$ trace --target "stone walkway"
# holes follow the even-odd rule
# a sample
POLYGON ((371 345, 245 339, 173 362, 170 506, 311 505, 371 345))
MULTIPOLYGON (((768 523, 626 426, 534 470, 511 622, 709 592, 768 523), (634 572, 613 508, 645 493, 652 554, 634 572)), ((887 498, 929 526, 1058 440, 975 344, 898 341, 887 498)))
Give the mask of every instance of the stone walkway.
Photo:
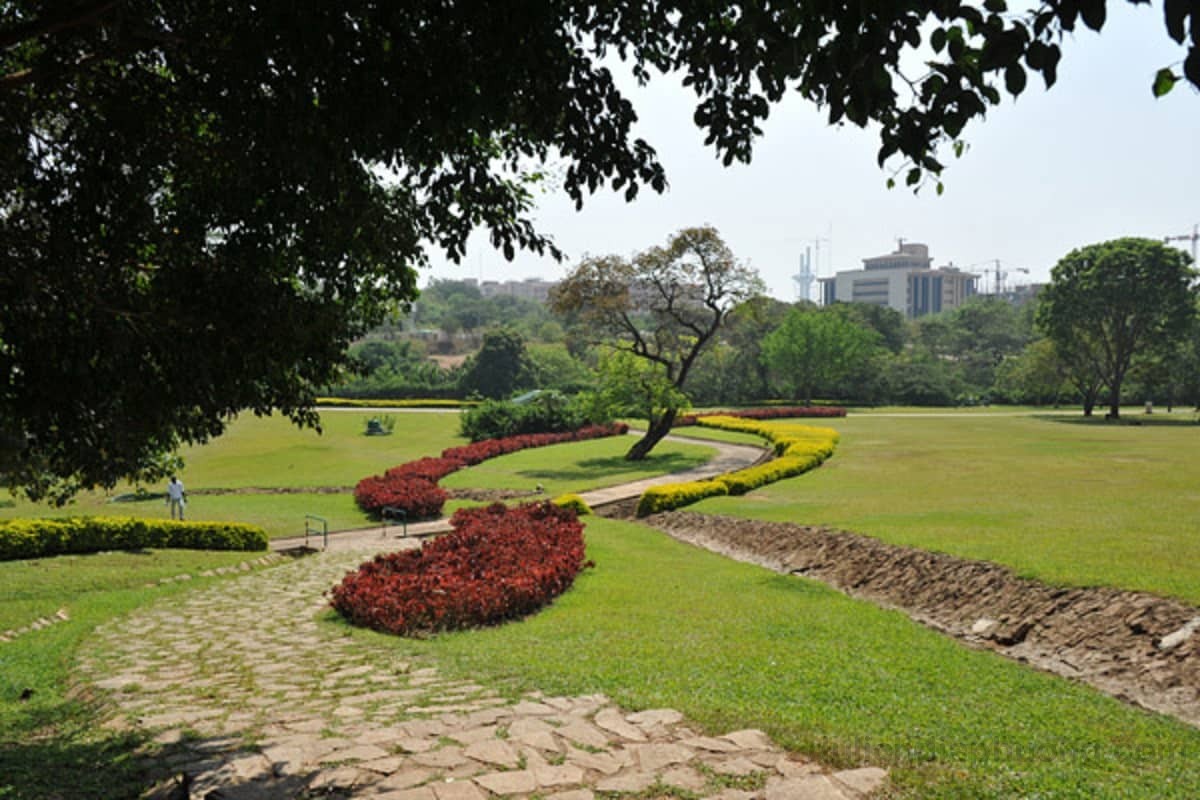
MULTIPOLYGON (((234 578, 143 609, 101 627, 81 653, 81 678, 108 694, 113 711, 107 726, 145 730, 153 739, 141 757, 158 782, 148 796, 162 800, 282 800, 294 798, 382 798, 392 800, 488 800, 493 797, 593 800, 597 793, 754 800, 855 800, 866 797, 886 781, 886 772, 875 767, 835 772, 778 748, 759 730, 743 730, 706 736, 669 708, 627 712, 602 696, 558 697, 531 695, 514 702, 486 686, 441 677, 435 664, 407 659, 388 648, 371 648, 317 621, 328 605, 325 593, 347 572, 380 550, 416 546, 418 538, 397 539, 378 530, 332 536, 329 550, 234 578)), ((596 501, 611 501, 623 492, 607 489, 596 501)), ((743 448, 735 457, 744 461, 755 448, 743 448)))

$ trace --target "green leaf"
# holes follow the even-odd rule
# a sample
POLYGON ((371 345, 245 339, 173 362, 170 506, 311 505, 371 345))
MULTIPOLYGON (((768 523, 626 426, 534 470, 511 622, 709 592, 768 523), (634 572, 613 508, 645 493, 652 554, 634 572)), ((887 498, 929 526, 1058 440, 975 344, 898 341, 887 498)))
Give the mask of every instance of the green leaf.
POLYGON ((1172 90, 1178 78, 1169 68, 1163 68, 1157 72, 1154 80, 1152 89, 1154 97, 1162 97, 1172 90))
POLYGON ((945 48, 947 37, 946 32, 943 28, 938 28, 933 31, 930 38, 930 43, 935 53, 939 53, 945 48))
POLYGON ((1183 44, 1186 35, 1185 20, 1189 12, 1189 5, 1188 0, 1164 0, 1164 15, 1166 27, 1169 35, 1178 43, 1183 44))
POLYGON ((1026 85, 1026 77, 1025 70, 1015 62, 1009 66, 1005 72, 1005 82, 1008 92, 1015 97, 1019 95, 1024 89, 1026 85))
POLYGON ((1079 5, 1080 14, 1085 24, 1093 30, 1098 31, 1103 27, 1106 19, 1106 0, 1080 0, 1079 5))

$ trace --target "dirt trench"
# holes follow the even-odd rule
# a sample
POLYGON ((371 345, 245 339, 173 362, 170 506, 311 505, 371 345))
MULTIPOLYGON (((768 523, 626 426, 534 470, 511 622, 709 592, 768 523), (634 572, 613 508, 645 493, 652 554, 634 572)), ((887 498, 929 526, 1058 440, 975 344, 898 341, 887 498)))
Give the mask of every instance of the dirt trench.
MULTIPOLYGON (((654 515, 639 520, 680 540, 779 572, 815 578, 852 596, 906 612, 912 618, 979 648, 986 648, 1068 678, 1079 680, 1123 700, 1200 727, 1200 609, 1181 602, 1144 593, 1105 588, 1062 588, 1018 577, 1004 566, 888 544, 861 535, 822 528, 675 511, 654 515)), ((627 516, 628 509, 612 508, 605 515, 627 516)))

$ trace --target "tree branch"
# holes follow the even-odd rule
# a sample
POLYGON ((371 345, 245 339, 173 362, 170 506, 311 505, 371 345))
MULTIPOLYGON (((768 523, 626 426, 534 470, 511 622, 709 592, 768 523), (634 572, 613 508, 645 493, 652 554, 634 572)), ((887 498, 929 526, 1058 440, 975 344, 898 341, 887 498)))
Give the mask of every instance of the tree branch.
POLYGON ((27 40, 57 33, 61 31, 90 25, 103 16, 117 7, 124 4, 125 0, 101 0, 90 5, 72 9, 70 14, 39 18, 0 33, 0 49, 8 49, 27 40))

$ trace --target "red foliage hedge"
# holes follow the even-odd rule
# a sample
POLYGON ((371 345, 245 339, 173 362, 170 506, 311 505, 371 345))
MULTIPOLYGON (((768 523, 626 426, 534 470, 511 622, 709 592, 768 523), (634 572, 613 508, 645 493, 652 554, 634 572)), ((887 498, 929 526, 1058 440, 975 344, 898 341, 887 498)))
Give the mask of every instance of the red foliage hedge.
POLYGON ((474 465, 490 458, 525 449, 567 442, 572 442, 623 434, 628 431, 628 426, 623 423, 615 423, 606 425, 591 425, 570 432, 526 434, 490 439, 462 446, 447 449, 442 452, 442 458, 460 461, 465 465, 474 465))
POLYGON ((440 457, 426 457, 391 468, 382 475, 364 478, 357 484, 354 493, 357 504, 368 513, 379 514, 385 506, 403 509, 411 520, 440 516, 447 494, 435 484, 442 478, 463 467, 478 464, 487 459, 524 449, 624 434, 629 427, 621 422, 607 425, 591 425, 570 432, 530 434, 492 439, 444 450, 440 457))
POLYGON ((401 474, 392 475, 390 470, 388 475, 364 478, 357 485, 354 492, 356 502, 364 510, 370 513, 380 513, 386 506, 404 510, 410 519, 438 517, 449 494, 433 482, 419 477, 412 477, 401 474))
POLYGON ((571 586, 576 575, 586 566, 582 525, 574 512, 545 501, 509 509, 502 504, 456 511, 451 521, 455 531, 431 541, 419 549, 378 556, 349 574, 332 591, 332 605, 351 623, 405 636, 494 624, 527 615, 544 606, 571 586))
POLYGON ((762 420, 784 418, 823 418, 842 417, 846 416, 846 408, 834 406, 781 407, 754 408, 735 411, 713 411, 679 417, 673 424, 677 427, 695 425, 698 418, 708 416, 728 416, 747 419, 762 420))

